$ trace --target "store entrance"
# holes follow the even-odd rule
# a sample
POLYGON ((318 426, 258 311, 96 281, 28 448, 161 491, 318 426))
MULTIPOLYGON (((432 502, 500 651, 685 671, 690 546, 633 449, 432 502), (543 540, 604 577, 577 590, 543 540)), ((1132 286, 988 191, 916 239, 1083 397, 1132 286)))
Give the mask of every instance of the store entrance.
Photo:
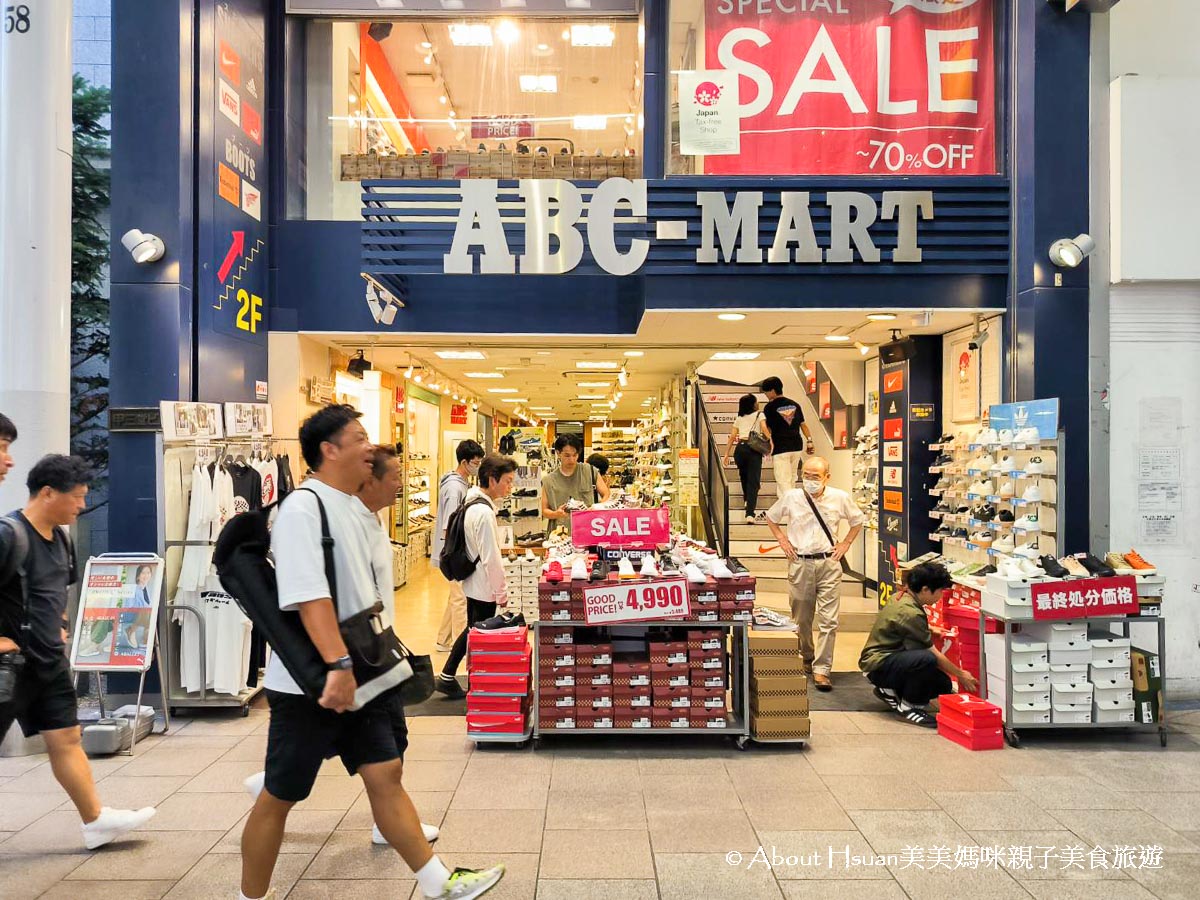
MULTIPOLYGON (((943 382, 941 406, 933 412, 949 431, 970 426, 999 392, 1000 338, 966 349, 979 330, 999 332, 999 323, 962 312, 883 313, 855 310, 831 312, 647 312, 636 335, 618 337, 466 335, 303 335, 303 360, 321 360, 321 347, 333 367, 361 352, 372 367, 366 377, 378 393, 360 400, 375 410, 367 425, 374 439, 398 443, 404 467, 403 486, 388 520, 397 549, 397 628, 413 650, 433 653, 438 666, 462 622, 445 614, 450 587, 428 560, 438 511, 438 485, 456 469, 455 449, 464 439, 515 457, 521 465, 515 492, 501 511, 504 538, 510 549, 512 607, 536 614, 538 570, 558 524, 542 518, 542 478, 557 467, 552 445, 560 434, 579 435, 583 462, 604 474, 606 484, 623 504, 668 507, 672 531, 715 548, 755 578, 755 604, 790 619, 788 562, 766 523, 765 513, 780 497, 780 482, 770 457, 765 458, 753 507, 729 440, 746 393, 761 411, 766 400, 760 389, 764 378, 780 378, 783 396, 792 398, 812 440, 813 454, 829 461, 829 486, 848 494, 863 514, 863 529, 847 555, 831 668, 851 680, 880 601, 880 347, 898 334, 930 336, 943 382)), ((908 523, 913 533, 930 532, 928 521, 908 523)))

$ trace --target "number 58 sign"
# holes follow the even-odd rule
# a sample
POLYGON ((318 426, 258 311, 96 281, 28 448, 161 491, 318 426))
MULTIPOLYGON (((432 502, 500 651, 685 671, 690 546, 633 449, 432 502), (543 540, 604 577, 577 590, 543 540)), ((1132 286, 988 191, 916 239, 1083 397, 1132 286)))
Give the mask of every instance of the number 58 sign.
POLYGON ((688 584, 685 579, 658 580, 652 583, 618 583, 585 588, 583 592, 585 620, 589 625, 597 625, 650 620, 685 618, 690 615, 688 584))

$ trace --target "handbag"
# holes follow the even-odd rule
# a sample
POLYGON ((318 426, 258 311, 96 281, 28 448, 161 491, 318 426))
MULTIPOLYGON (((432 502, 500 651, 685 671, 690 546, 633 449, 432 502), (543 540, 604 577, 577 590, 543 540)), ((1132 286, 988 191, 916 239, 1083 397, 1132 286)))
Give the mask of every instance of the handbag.
POLYGON ((741 440, 748 445, 751 450, 764 456, 770 454, 771 444, 770 440, 759 430, 755 427, 761 417, 761 412, 752 425, 748 434, 741 440))
MULTIPOLYGON (((800 488, 813 513, 817 521, 832 547, 836 547, 837 543, 833 537, 831 531, 827 525, 814 501, 807 491, 802 488, 800 488)), ((843 555, 839 560, 843 573, 850 573, 851 570, 843 555)))

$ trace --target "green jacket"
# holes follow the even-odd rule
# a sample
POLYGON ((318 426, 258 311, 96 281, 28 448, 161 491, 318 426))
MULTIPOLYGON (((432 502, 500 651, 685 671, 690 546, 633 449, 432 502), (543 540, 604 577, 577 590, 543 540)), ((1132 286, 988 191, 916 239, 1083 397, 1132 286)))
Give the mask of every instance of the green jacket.
POLYGON ((888 655, 904 650, 927 649, 932 647, 932 635, 929 627, 926 609, 911 594, 905 593, 880 610, 860 656, 859 667, 864 672, 870 672, 876 669, 888 655))

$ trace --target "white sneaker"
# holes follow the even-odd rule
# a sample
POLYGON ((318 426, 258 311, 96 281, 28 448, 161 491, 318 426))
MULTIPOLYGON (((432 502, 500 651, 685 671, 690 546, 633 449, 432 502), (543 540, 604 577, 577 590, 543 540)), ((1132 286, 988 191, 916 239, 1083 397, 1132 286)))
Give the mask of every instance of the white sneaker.
POLYGON ((623 558, 618 561, 618 577, 623 580, 636 578, 637 576, 635 572, 631 561, 627 558, 623 558))
POLYGON ((1039 531, 1040 527, 1037 514, 1030 514, 1017 519, 1013 524, 1013 529, 1021 529, 1027 531, 1039 531))
POLYGON ((1040 577, 1045 576, 1045 572, 1034 560, 1027 557, 1020 557, 1014 561, 1022 573, 1027 577, 1040 577))
POLYGON ((1001 429, 997 435, 998 440, 997 442, 1004 446, 1012 445, 1014 438, 1014 432, 1010 429, 1001 429))
POLYGON ((712 565, 711 573, 714 578, 721 579, 731 579, 735 576, 726 562, 722 559, 718 558, 712 565))
POLYGON ((1037 540, 1035 539, 1015 548, 1012 554, 1016 557, 1023 557, 1033 559, 1038 558, 1041 554, 1037 540))
POLYGON ((751 525, 755 524, 756 520, 755 515, 747 514, 744 520, 745 524, 751 525))
POLYGON ((969 464, 967 468, 983 471, 989 471, 995 466, 996 462, 991 453, 983 453, 969 464))
POLYGON ((647 555, 642 558, 640 569, 640 576, 648 578, 655 578, 660 577, 660 573, 653 556, 647 555))
POLYGON ((998 496, 1004 499, 1013 498, 1016 493, 1016 487, 1014 481, 1010 479, 1003 482, 998 489, 998 496))
POLYGON ((1042 456, 1033 456, 1026 464, 1024 468, 1026 475, 1042 475, 1046 474, 1046 468, 1042 456))
POLYGON ((990 480, 981 479, 968 486, 967 493, 971 495, 987 496, 992 494, 992 484, 990 480))
POLYGON ((246 778, 242 784, 246 792, 256 799, 264 788, 265 782, 265 771, 260 771, 246 778))
POLYGON ((589 576, 589 570, 585 559, 581 557, 577 557, 572 564, 570 570, 570 579, 573 581, 586 581, 589 576))
POLYGON ((684 575, 690 583, 704 584, 707 579, 703 571, 694 563, 687 563, 684 568, 684 575))
POLYGON ((1029 502, 1041 502, 1042 498, 1039 484, 1035 483, 1031 483, 1026 489, 1022 495, 1022 499, 1029 502))
POLYGON ((1019 430, 1014 434, 1013 443, 1026 444, 1033 443, 1035 444, 1040 442, 1040 434, 1036 427, 1027 427, 1019 430))
POLYGON ((976 443, 990 445, 999 443, 997 432, 991 428, 984 428, 979 433, 976 439, 976 443))
MULTIPOLYGON (((422 822, 421 824, 423 835, 426 841, 431 844, 437 841, 441 831, 436 827, 422 822)), ((373 825, 372 836, 372 843, 376 845, 387 845, 388 842, 379 829, 377 825, 373 825)))
POLYGON ((1012 472, 1016 467, 1016 463, 1012 456, 1005 454, 992 466, 992 472, 1002 473, 1006 474, 1012 472))
POLYGON ((501 864, 486 870, 474 870, 462 868, 455 868, 442 892, 430 900, 473 900, 490 890, 502 878, 506 868, 501 864))
POLYGON ((150 820, 156 813, 156 808, 148 807, 137 810, 126 810, 103 807, 97 819, 81 826, 85 847, 89 850, 94 850, 109 843, 128 832, 140 827, 150 820))
POLYGON ((995 539, 992 545, 992 549, 1001 553, 1012 553, 1015 545, 1013 537, 1010 533, 1003 533, 995 539))

